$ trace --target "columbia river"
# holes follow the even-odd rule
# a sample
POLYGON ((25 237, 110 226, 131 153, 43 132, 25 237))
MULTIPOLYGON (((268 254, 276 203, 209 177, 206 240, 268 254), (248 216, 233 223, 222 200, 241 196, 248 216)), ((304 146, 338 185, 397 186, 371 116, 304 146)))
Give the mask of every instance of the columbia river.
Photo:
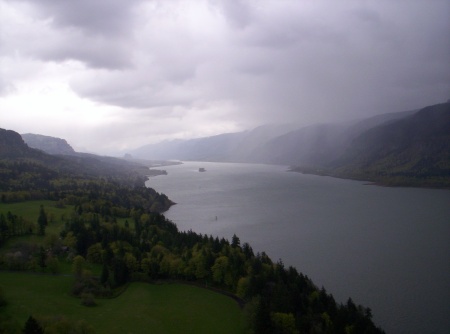
POLYGON ((177 203, 165 213, 166 217, 176 223, 179 229, 231 239, 233 234, 251 245, 256 253, 264 251, 275 261, 281 258, 286 266, 293 266, 313 280, 316 285, 322 286, 340 302, 345 302, 350 296, 355 303, 372 308, 375 323, 389 333, 450 333, 450 190, 406 188, 391 188, 367 185, 362 182, 288 172, 286 166, 222 163, 186 162, 181 165, 163 167, 169 174, 150 178, 146 185, 164 194, 177 203), (200 167, 206 168, 206 172, 198 172, 200 167))

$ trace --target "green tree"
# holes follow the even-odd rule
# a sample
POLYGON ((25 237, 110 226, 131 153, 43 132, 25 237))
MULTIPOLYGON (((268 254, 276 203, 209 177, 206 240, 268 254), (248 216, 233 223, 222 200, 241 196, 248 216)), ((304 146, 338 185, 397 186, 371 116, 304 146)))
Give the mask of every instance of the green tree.
POLYGON ((73 260, 72 269, 72 271, 76 277, 81 278, 82 276, 85 264, 85 259, 81 255, 77 255, 73 260))
POLYGON ((27 321, 26 320, 25 326, 22 332, 24 334, 43 334, 44 332, 42 328, 35 318, 34 318, 31 316, 30 315, 27 321))
POLYGON ((39 226, 38 233, 40 235, 45 235, 45 229, 48 224, 47 217, 46 213, 45 213, 43 205, 41 205, 38 219, 38 228, 39 226))
POLYGON ((292 313, 287 314, 285 313, 276 312, 271 315, 272 324, 274 332, 274 333, 279 334, 298 334, 299 332, 296 328, 295 323, 295 319, 292 313))
POLYGON ((134 255, 130 253, 126 253, 123 259, 127 268, 129 272, 133 272, 138 270, 139 266, 139 264, 134 255))
POLYGON ((234 249, 235 248, 240 246, 240 240, 236 235, 235 233, 232 238, 232 241, 231 245, 234 249))
POLYGON ((224 283, 227 285, 231 285, 232 283, 232 278, 229 266, 229 260, 227 256, 221 256, 216 259, 214 264, 211 268, 213 276, 213 280, 219 284, 224 283))
POLYGON ((247 296, 248 291, 250 283, 250 279, 247 277, 241 277, 238 281, 237 286, 236 293, 238 297, 245 299, 247 296))
POLYGON ((92 263, 99 264, 103 263, 102 262, 102 250, 101 243, 96 243, 88 248, 87 253, 87 260, 92 263))

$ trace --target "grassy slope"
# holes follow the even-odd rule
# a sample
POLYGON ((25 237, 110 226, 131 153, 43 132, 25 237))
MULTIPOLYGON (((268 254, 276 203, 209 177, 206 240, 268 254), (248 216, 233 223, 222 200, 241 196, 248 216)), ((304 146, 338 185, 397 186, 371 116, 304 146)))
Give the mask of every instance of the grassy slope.
MULTIPOLYGON (((37 221, 41 205, 43 205, 49 221, 46 230, 46 235, 54 234, 59 236, 59 234, 64 226, 63 217, 69 217, 73 210, 73 206, 67 206, 64 208, 58 208, 55 206, 56 202, 52 201, 26 201, 28 202, 10 203, 0 203, 0 213, 6 215, 8 211, 15 215, 23 217, 24 219, 34 223, 37 225, 37 221)), ((34 234, 32 235, 26 235, 12 238, 6 242, 4 246, 0 250, 0 254, 4 253, 17 244, 24 243, 32 243, 40 245, 44 242, 45 238, 34 234)))
POLYGON ((72 297, 69 293, 73 278, 64 276, 55 276, 20 273, 8 273, 2 272, 0 276, 0 284, 9 303, 5 311, 13 317, 19 324, 23 324, 29 315, 62 315, 75 320, 84 320, 94 328, 96 333, 206 333, 244 333, 244 323, 240 307, 230 298, 201 288, 179 284, 168 284, 154 285, 143 283, 132 283, 124 293, 115 299, 103 299, 97 300, 98 306, 90 308, 81 305, 79 299, 72 297))

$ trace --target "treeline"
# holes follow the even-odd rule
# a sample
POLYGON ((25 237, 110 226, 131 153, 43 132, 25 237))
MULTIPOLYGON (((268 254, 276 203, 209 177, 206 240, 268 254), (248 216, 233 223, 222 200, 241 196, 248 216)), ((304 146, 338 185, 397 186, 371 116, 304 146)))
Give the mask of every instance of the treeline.
MULTIPOLYGON (((218 288, 238 297, 242 304, 252 333, 383 333, 373 323, 370 309, 357 305, 350 299, 344 304, 337 303, 325 289, 316 287, 310 279, 292 267, 285 267, 282 261, 274 262, 263 252, 255 254, 249 243, 242 243, 235 234, 230 240, 199 234, 192 231, 178 231, 176 225, 166 219, 162 214, 149 212, 143 208, 133 208, 128 219, 120 219, 113 214, 85 203, 74 206, 73 213, 63 219, 64 228, 60 235, 47 235, 41 247, 28 243, 0 258, 0 267, 4 269, 59 272, 60 261, 71 261, 75 278, 72 293, 80 297, 83 304, 89 307, 96 304, 95 298, 112 296, 129 282, 138 281, 178 280, 191 282, 201 286, 218 288), (88 268, 93 264, 101 265, 102 270, 99 276, 93 274, 88 268)), ((42 207, 36 225, 44 225, 47 220, 42 217, 42 207)), ((13 214, 3 216, 6 221, 19 218, 13 214)))
POLYGON ((12 237, 24 235, 33 233, 33 229, 35 228, 35 224, 26 220, 21 216, 19 216, 8 211, 6 214, 0 213, 0 248, 4 243, 5 241, 12 237))
POLYGON ((317 288, 310 279, 291 267, 286 268, 281 260, 275 263, 264 253, 255 254, 248 243, 241 244, 239 238, 234 235, 231 241, 221 238, 198 234, 192 231, 180 232, 175 225, 160 214, 147 212, 141 209, 133 209, 130 224, 127 220, 123 226, 114 221, 113 217, 100 215, 88 210, 80 211, 76 210, 67 222, 64 230, 61 235, 65 244, 74 258, 74 265, 77 278, 73 292, 86 298, 90 296, 104 296, 110 294, 113 289, 133 280, 150 280, 171 279, 191 281, 207 286, 213 286, 231 292, 246 302, 245 310, 253 333, 383 333, 372 322, 370 309, 358 306, 350 299, 343 305, 336 302, 332 296, 323 289, 317 288), (102 275, 97 278, 83 268, 85 261, 102 265, 102 275))

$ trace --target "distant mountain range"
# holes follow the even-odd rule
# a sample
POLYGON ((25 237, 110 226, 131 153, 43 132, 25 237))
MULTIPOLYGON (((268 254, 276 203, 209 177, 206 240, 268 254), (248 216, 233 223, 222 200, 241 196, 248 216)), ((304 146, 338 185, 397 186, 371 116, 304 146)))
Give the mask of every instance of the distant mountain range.
MULTIPOLYGON (((173 140, 144 146, 129 152, 134 158, 149 160, 180 160, 261 163, 290 165, 293 171, 369 181, 387 185, 445 187, 450 187, 450 102, 410 111, 384 114, 369 118, 339 124, 319 124, 295 129, 294 125, 265 125, 249 131, 223 134, 209 137, 186 140, 173 140)), ((25 134, 21 136, 13 131, 0 129, 0 158, 17 158, 24 157, 48 161, 62 169, 76 169, 78 165, 87 174, 106 175, 123 174, 128 167, 141 175, 146 172, 141 164, 114 158, 75 152, 71 146, 63 139, 33 134, 25 134)))
POLYGON ((300 128, 296 128, 292 125, 265 125, 250 131, 224 134, 208 137, 186 140, 172 140, 143 146, 135 150, 128 152, 134 157, 148 159, 164 159, 202 161, 245 162, 297 165, 316 165, 323 166, 340 157, 348 146, 357 136, 371 128, 386 122, 411 115, 418 110, 404 112, 385 114, 362 120, 335 124, 319 124, 300 128))
POLYGON ((369 118, 340 124, 321 124, 295 129, 290 126, 262 126, 250 131, 225 134, 209 137, 187 140, 176 140, 147 145, 130 152, 135 157, 150 159, 165 159, 203 161, 238 162, 281 164, 293 166, 293 170, 311 173, 358 179, 393 185, 409 185, 443 187, 450 187, 450 102, 415 110, 384 114, 369 118))

